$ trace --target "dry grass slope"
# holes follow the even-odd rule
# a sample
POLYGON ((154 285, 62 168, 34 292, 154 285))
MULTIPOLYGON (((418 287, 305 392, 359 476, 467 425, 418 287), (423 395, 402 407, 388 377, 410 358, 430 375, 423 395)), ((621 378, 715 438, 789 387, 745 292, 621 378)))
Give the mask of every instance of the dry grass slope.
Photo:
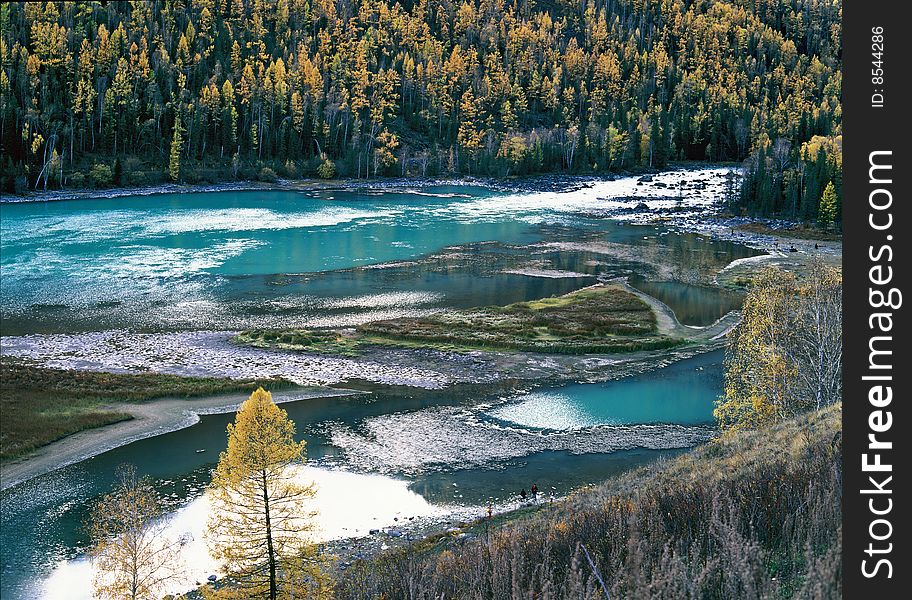
POLYGON ((837 405, 757 432, 743 433, 726 440, 710 443, 682 457, 642 469, 582 491, 560 504, 514 520, 490 535, 461 544, 438 540, 421 546, 388 552, 356 564, 342 576, 337 589, 338 598, 494 598, 606 598, 600 578, 612 598, 653 600, 662 599, 740 600, 796 598, 814 600, 841 598, 841 406, 837 405), (591 565, 582 547, 593 557, 591 565))

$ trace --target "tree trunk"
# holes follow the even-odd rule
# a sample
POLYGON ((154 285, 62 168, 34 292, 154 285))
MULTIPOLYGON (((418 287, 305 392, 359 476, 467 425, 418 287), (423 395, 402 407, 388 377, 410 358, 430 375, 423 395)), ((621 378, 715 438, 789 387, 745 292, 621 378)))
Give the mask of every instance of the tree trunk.
POLYGON ((136 551, 134 546, 131 567, 132 565, 131 580, 131 594, 130 596, 131 600, 137 600, 139 592, 138 573, 138 568, 136 551))
POLYGON ((262 473, 262 490, 266 527, 266 535, 268 556, 269 574, 269 596, 270 600, 276 600, 277 596, 276 565, 276 560, 272 536, 268 489, 267 480, 265 470, 262 473))
MULTIPOLYGON (((73 161, 74 139, 74 114, 71 108, 70 115, 70 155, 71 169, 73 166, 73 161)), ((61 188, 62 186, 62 162, 61 160, 61 188)))

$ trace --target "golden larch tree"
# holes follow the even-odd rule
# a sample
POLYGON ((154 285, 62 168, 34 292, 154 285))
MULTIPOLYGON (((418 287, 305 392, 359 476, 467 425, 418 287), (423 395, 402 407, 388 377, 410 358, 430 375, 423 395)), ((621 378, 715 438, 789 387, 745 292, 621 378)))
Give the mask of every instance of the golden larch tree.
POLYGON ((315 495, 314 485, 301 483, 296 466, 304 460, 306 442, 294 440, 295 426, 285 412, 274 403, 270 393, 259 387, 239 408, 235 421, 227 427, 228 447, 221 454, 207 493, 212 504, 207 534, 212 556, 221 561, 237 583, 228 595, 240 593, 246 598, 318 598, 328 593, 328 584, 308 535, 314 514, 306 509, 306 501, 315 495))

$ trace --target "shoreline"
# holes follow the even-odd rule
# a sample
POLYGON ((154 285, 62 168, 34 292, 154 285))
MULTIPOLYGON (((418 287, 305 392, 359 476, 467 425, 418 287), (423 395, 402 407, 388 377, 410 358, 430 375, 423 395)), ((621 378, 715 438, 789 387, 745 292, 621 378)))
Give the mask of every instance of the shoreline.
MULTIPOLYGON (((114 408, 132 415, 132 419, 73 434, 0 466, 0 490, 5 490, 38 476, 87 459, 117 447, 193 425, 199 420, 199 415, 231 412, 247 397, 241 393, 190 399, 166 398, 144 403, 119 404, 114 408)), ((786 268, 801 267, 809 262, 811 256, 821 256, 832 262, 841 262, 842 240, 826 241, 774 235, 775 227, 769 232, 746 231, 738 227, 746 223, 759 222, 769 225, 785 225, 784 221, 746 217, 724 217, 714 206, 697 208, 697 214, 676 215, 674 211, 659 209, 638 215, 610 210, 599 216, 605 220, 643 224, 664 225, 675 230, 705 235, 710 238, 740 243, 766 253, 758 256, 732 261, 712 275, 711 284, 720 287, 737 286, 739 268, 746 267, 750 272, 764 265, 778 265, 786 268), (796 252, 786 252, 786 248, 801 249, 796 252)), ((311 180, 281 181, 277 183, 244 182, 197 186, 168 185, 137 189, 123 188, 111 191, 106 198, 167 193, 270 189, 306 190, 332 189, 347 185, 366 187, 404 185, 465 184, 506 186, 511 180, 475 180, 464 178, 450 180, 389 178, 376 180, 331 181, 311 180)), ((670 308, 658 300, 630 287, 623 279, 618 284, 645 300, 655 311, 661 330, 701 343, 702 348, 685 347, 676 352, 636 352, 621 356, 587 355, 587 358, 604 359, 611 364, 638 363, 653 369, 664 356, 713 350, 721 344, 720 339, 738 322, 738 314, 729 313, 707 327, 692 327, 681 324, 670 308)), ((562 176, 556 175, 522 179, 539 184, 563 182, 562 189, 572 191, 571 182, 584 186, 607 178, 636 177, 632 174, 608 176, 562 176)), ((276 401, 281 402, 328 396, 344 396, 359 392, 352 390, 336 390, 316 387, 276 394, 276 401)), ((488 355, 494 368, 514 372, 525 353, 492 352, 488 355)), ((99 197, 99 190, 87 190, 74 197, 54 192, 40 198, 28 197, 18 200, 5 199, 0 202, 32 202, 99 197)), ((558 379, 592 379, 593 373, 584 365, 563 365, 553 374, 558 379)), ((676 165, 673 170, 684 171, 709 167, 705 165, 676 165)), ((541 365, 526 365, 525 371, 537 371, 541 365)), ((537 377, 528 377, 529 382, 542 381, 537 377)))
MULTIPOLYGON (((197 398, 164 398, 142 403, 117 404, 110 407, 132 415, 132 419, 74 433, 42 447, 24 456, 11 460, 0 465, 0 491, 5 491, 40 476, 83 461, 136 441, 161 435, 189 427, 197 423, 201 415, 222 414, 235 411, 249 395, 244 393, 231 393, 197 398)), ((346 389, 316 388, 301 388, 277 391, 273 396, 277 404, 315 398, 348 396, 364 392, 346 389)))
MULTIPOLYGON (((77 432, 0 465, 0 493, 30 480, 137 441, 162 435, 192 426, 198 422, 201 415, 222 414, 235 411, 249 395, 245 393, 231 393, 193 398, 163 398, 146 402, 126 403, 100 407, 113 409, 133 415, 131 419, 77 432)), ((659 301, 630 287, 623 279, 612 282, 647 300, 661 322, 662 329, 673 331, 689 330, 692 343, 657 351, 637 351, 616 355, 593 354, 587 355, 542 355, 533 353, 492 351, 488 353, 489 366, 512 374, 534 388, 566 385, 576 383, 596 383, 633 376, 665 367, 673 363, 718 350, 721 346, 720 337, 739 321, 740 314, 734 310, 707 327, 693 327, 680 324, 671 309, 659 301), (611 375, 604 377, 604 368, 611 366, 611 375), (549 366, 537 364, 543 357, 549 366)), ((350 387, 303 386, 274 392, 273 397, 277 404, 319 398, 351 396, 371 392, 350 387)), ((339 383, 343 386, 350 380, 344 380, 339 383)))
POLYGON ((691 163, 671 164, 664 170, 649 169, 611 173, 571 175, 559 172, 515 177, 474 177, 470 175, 460 175, 452 177, 379 177, 371 179, 320 179, 316 178, 286 179, 280 178, 273 182, 254 180, 226 180, 214 183, 196 184, 166 183, 134 187, 90 188, 51 190, 29 190, 25 195, 5 194, 0 197, 0 205, 9 204, 74 200, 112 199, 131 196, 146 196, 175 193, 194 193, 240 191, 301 191, 384 188, 398 188, 438 186, 479 186, 495 190, 519 192, 548 191, 573 191, 597 182, 659 174, 665 172, 688 171, 719 168, 735 168, 734 164, 722 163, 693 162, 691 163))

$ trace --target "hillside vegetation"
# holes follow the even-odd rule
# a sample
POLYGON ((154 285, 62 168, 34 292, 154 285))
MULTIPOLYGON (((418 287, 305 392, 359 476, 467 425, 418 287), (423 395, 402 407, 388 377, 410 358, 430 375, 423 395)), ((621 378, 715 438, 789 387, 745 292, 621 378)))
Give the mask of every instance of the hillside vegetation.
POLYGON ((667 462, 644 468, 579 492, 563 501, 464 543, 447 537, 388 552, 357 562, 341 576, 336 589, 338 598, 475 598, 774 599, 840 599, 841 595, 841 403, 755 431, 742 431, 667 462))
POLYGON ((137 0, 130 2, 27 2, 0 5, 0 139, 4 152, 0 181, 9 192, 32 187, 140 185, 166 180, 191 182, 246 178, 467 174, 505 175, 555 171, 588 172, 663 166, 670 160, 740 161, 750 158, 745 194, 736 201, 739 209, 792 214, 829 223, 839 220, 841 107, 841 0, 401 0, 137 0), (819 209, 828 182, 836 190, 819 209))

